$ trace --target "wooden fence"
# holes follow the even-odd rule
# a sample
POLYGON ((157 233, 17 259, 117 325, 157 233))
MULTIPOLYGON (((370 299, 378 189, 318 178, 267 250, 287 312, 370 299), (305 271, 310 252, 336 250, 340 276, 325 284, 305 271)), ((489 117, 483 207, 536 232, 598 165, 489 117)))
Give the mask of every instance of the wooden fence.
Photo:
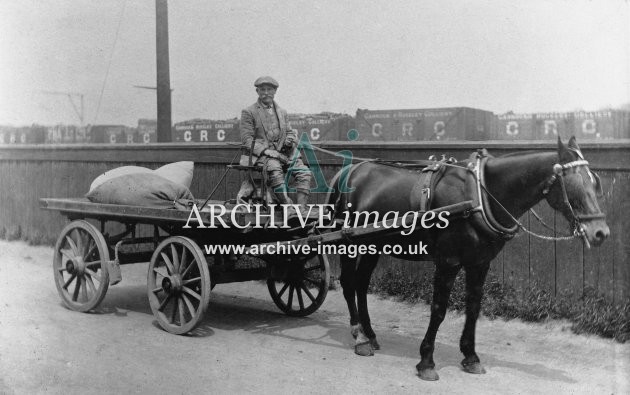
MULTIPOLYGON (((191 190, 196 197, 205 198, 214 187, 225 171, 225 167, 239 152, 238 148, 219 143, 193 144, 100 145, 14 146, 0 146, 0 237, 8 239, 20 238, 35 243, 53 244, 66 220, 55 212, 40 210, 38 199, 44 197, 79 197, 86 193, 92 180, 103 172, 119 166, 134 165, 156 168, 166 163, 187 160, 196 162, 191 190)), ((507 284, 519 289, 534 284, 554 294, 567 291, 580 296, 586 287, 592 287, 612 301, 621 302, 630 298, 630 269, 628 239, 630 224, 628 212, 630 208, 630 139, 601 143, 582 143, 581 147, 592 168, 601 174, 605 195, 600 202, 611 230, 611 238, 600 248, 586 250, 578 240, 555 242, 540 240, 522 233, 509 242, 492 264, 491 273, 507 284)), ((551 142, 486 142, 360 143, 327 143, 320 146, 332 151, 350 150, 355 157, 393 159, 401 160, 426 158, 431 154, 452 156, 462 160, 480 146, 486 147, 493 156, 523 150, 539 149, 554 150, 556 145, 551 142)), ((421 275, 432 270, 431 263, 408 263, 387 257, 382 260, 376 275, 389 265, 400 266, 410 275, 421 275)), ((555 225, 557 234, 566 234, 568 228, 565 220, 544 202, 535 207, 547 223, 555 225)), ((234 172, 227 177, 213 198, 220 199, 234 198, 240 184, 240 175, 234 172)), ((340 167, 340 158, 318 154, 318 159, 328 181, 340 167)), ((524 225, 539 233, 551 234, 534 219, 526 215, 522 219, 524 225)), ((324 194, 312 194, 312 203, 324 203, 324 194)))

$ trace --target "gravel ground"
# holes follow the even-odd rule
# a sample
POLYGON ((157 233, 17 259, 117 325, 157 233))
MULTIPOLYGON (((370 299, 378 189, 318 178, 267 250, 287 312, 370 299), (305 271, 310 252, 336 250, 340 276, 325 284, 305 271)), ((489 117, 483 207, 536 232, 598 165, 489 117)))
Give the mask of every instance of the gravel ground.
POLYGON ((567 323, 555 321, 539 324, 480 319, 477 331, 477 350, 487 370, 485 375, 470 375, 460 369, 459 335, 463 327, 463 316, 449 313, 439 332, 435 357, 440 381, 424 382, 415 375, 419 342, 428 324, 429 310, 425 304, 412 305, 370 295, 369 303, 373 322, 382 347, 373 357, 358 357, 353 352, 345 303, 339 290, 330 292, 324 305, 311 316, 300 319, 284 316, 274 306, 263 283, 253 282, 218 285, 213 292, 208 313, 193 336, 178 336, 167 333, 157 326, 146 298, 146 264, 123 266, 123 282, 110 288, 97 313, 86 314, 70 311, 63 307, 52 279, 52 247, 31 247, 21 242, 0 241, 0 393, 187 393, 379 393, 494 393, 498 394, 551 393, 630 394, 630 345, 594 337, 571 334, 567 323))

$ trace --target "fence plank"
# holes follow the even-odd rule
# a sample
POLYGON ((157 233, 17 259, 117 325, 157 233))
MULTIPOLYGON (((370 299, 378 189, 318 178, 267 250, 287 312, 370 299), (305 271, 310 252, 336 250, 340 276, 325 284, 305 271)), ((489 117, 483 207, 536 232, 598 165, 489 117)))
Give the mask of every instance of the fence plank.
MULTIPOLYGON (((611 248, 613 241, 608 239, 602 247, 588 249, 584 246, 584 289, 591 288, 599 292, 599 279, 600 267, 608 262, 609 263, 614 261, 614 248, 611 248)), ((608 223, 615 216, 614 209, 613 192, 614 182, 614 173, 610 172, 600 172, 604 196, 598 201, 601 211, 607 215, 608 223)))
POLYGON ((492 261, 490 262, 489 277, 493 277, 502 283, 504 283, 505 274, 504 265, 505 253, 505 249, 502 249, 492 261))
MULTIPOLYGON (((581 239, 573 239, 569 241, 556 241, 556 265, 557 269, 556 274, 556 286, 557 294, 567 293, 577 297, 581 296, 583 292, 583 276, 584 272, 583 261, 583 248, 581 239)), ((556 212, 556 233, 559 235, 566 235, 570 233, 568 222, 561 213, 556 212)))
POLYGON ((0 208, 0 238, 5 238, 7 233, 8 215, 8 206, 10 202, 10 198, 7 194, 8 189, 8 185, 10 181, 9 177, 12 177, 8 171, 8 162, 4 161, 0 162, 0 166, 2 166, 0 169, 0 208))
MULTIPOLYGON (((606 243, 596 250, 600 257, 597 268, 597 292, 613 300, 614 298, 614 272, 615 262, 619 256, 619 250, 624 243, 616 239, 622 232, 627 235, 628 229, 620 232, 618 225, 626 213, 619 212, 620 206, 618 199, 624 199, 618 194, 621 192, 619 186, 622 181, 620 174, 614 174, 608 190, 604 190, 606 195, 604 200, 606 209, 607 219, 611 233, 611 239, 605 242, 606 243)), ((621 236, 623 240, 628 236, 621 236)))
MULTIPOLYGON (((555 244, 553 241, 543 240, 530 235, 529 253, 530 265, 529 282, 531 286, 541 289, 553 295, 556 293, 556 269, 555 265, 556 257, 555 244)), ((547 225, 553 227, 555 223, 555 219, 554 210, 548 205, 546 201, 542 201, 534 207, 535 212, 540 216, 547 225)), ((553 231, 548 229, 537 220, 532 217, 529 223, 531 231, 543 235, 553 235, 553 231)))
MULTIPOLYGON (((513 239, 507 242, 504 248, 504 258, 503 262, 504 268, 504 283, 516 289, 521 291, 528 287, 529 283, 529 273, 530 269, 529 254, 529 239, 527 234, 523 233, 518 233, 513 239)), ((527 213, 520 220, 526 227, 530 227, 527 213)))
POLYGON ((613 201, 615 206, 614 213, 616 221, 612 222, 611 237, 609 241, 614 249, 613 266, 613 276, 614 298, 614 302, 627 302, 630 298, 630 245, 628 242, 628 232, 630 225, 630 219, 628 213, 630 213, 630 174, 625 173, 616 178, 618 182, 613 194, 613 201))

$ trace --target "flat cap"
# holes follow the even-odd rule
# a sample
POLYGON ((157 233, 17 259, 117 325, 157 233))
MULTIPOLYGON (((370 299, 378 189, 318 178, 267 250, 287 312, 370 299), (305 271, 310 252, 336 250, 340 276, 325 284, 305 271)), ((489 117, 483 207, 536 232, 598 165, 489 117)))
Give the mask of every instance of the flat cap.
POLYGON ((276 88, 280 87, 279 86, 278 82, 273 78, 269 76, 261 76, 263 77, 259 77, 254 83, 254 86, 257 87, 262 86, 260 85, 266 84, 274 86, 276 88))

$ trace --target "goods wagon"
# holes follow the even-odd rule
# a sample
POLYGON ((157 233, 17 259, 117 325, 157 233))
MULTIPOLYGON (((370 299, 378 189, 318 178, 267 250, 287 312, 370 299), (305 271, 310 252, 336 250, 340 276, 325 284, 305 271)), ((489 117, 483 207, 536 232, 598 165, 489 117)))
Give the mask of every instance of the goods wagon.
POLYGON ((8 126, 0 127, 0 144, 42 144, 46 142, 48 132, 48 128, 44 126, 33 124, 32 126, 16 127, 10 127, 8 126))
POLYGON ((157 142, 157 120, 153 119, 138 119, 137 136, 137 143, 153 143, 157 142))
POLYGON ((90 127, 80 127, 73 125, 67 125, 60 124, 48 127, 46 131, 45 143, 50 144, 63 144, 84 143, 88 143, 92 141, 90 134, 90 127))
POLYGON ((627 136, 627 132, 624 137, 624 120, 627 128, 628 112, 608 110, 603 111, 587 112, 582 111, 573 113, 573 134, 579 139, 604 139, 623 138, 627 136))
POLYGON ((176 123, 172 129, 172 142, 233 142, 240 141, 239 128, 239 120, 235 118, 228 120, 221 120, 217 121, 213 120, 197 119, 176 123))
POLYGON ((503 114, 496 116, 496 138, 500 140, 529 140, 534 139, 534 133, 536 120, 532 114, 519 114, 510 112, 510 113, 503 114))
POLYGON ((359 135, 358 140, 369 141, 407 141, 430 140, 484 140, 493 138, 493 113, 487 111, 463 107, 456 108, 421 109, 401 110, 357 110, 355 122, 359 135))
POLYGON ((624 111, 604 110, 606 111, 586 112, 582 111, 576 112, 558 112, 523 114, 510 113, 498 115, 496 119, 497 127, 497 138, 503 140, 539 140, 556 139, 558 135, 565 138, 573 135, 582 140, 622 138, 627 138, 630 118, 629 113, 624 111))
POLYGON ((17 135, 16 132, 16 128, 9 126, 0 126, 0 144, 12 144, 16 143, 16 139, 17 135))
POLYGON ((292 128, 298 130, 298 134, 306 133, 311 141, 336 141, 340 140, 345 141, 348 130, 354 128, 354 121, 351 116, 343 114, 323 113, 319 114, 289 114, 289 120, 292 128))
POLYGON ((552 112, 547 113, 540 113, 532 114, 533 122, 531 135, 528 139, 544 140, 549 139, 556 140, 558 135, 566 137, 573 135, 574 123, 574 118, 572 113, 552 112))
POLYGON ((612 112, 612 121, 613 127, 615 134, 614 138, 626 139, 630 138, 630 111, 624 111, 618 110, 612 112))
POLYGON ((136 130, 123 125, 92 125, 89 130, 90 141, 94 143, 118 144, 127 143, 134 143, 136 130))

